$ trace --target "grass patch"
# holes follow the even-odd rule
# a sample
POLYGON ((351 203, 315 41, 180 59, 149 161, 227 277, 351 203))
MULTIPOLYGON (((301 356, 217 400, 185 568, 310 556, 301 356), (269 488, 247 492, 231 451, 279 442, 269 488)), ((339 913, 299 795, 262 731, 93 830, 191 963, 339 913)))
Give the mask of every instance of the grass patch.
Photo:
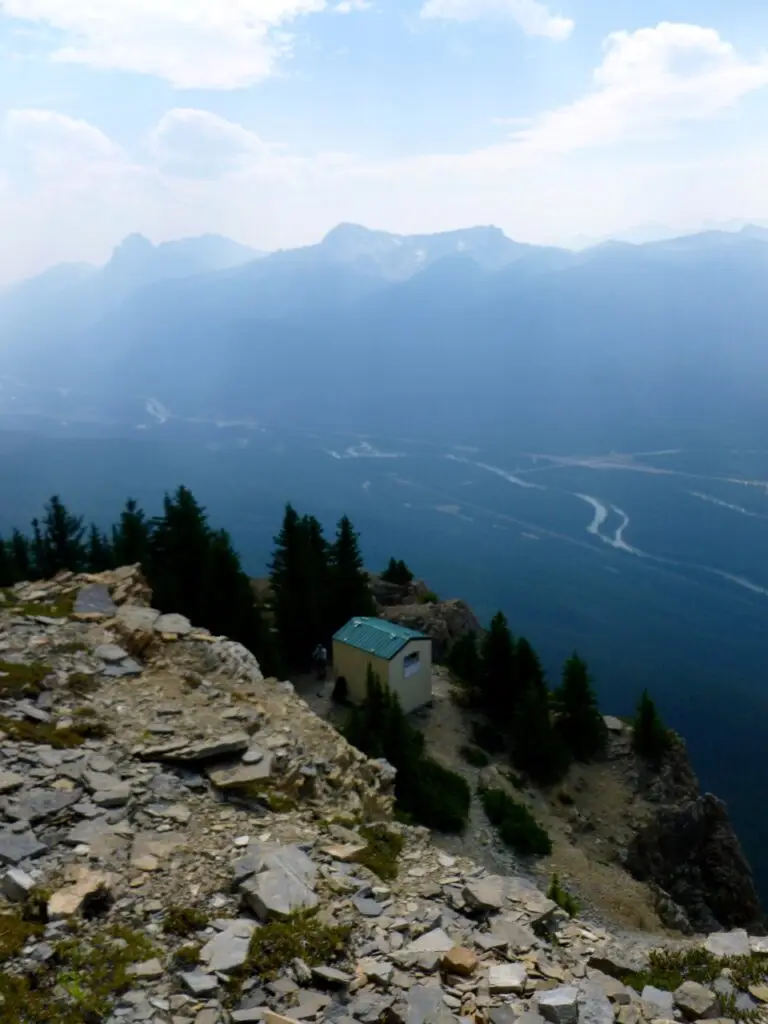
POLYGON ((355 861, 366 867, 383 880, 387 881, 395 879, 398 873, 398 859, 404 844, 402 836, 391 831, 382 825, 363 826, 360 830, 360 834, 367 842, 367 847, 356 856, 355 861))
POLYGON ((95 675, 81 672, 70 673, 67 679, 66 686, 72 693, 83 698, 97 691, 100 687, 100 683, 95 675))
POLYGON ((89 646, 83 641, 75 640, 55 644, 55 648, 58 653, 67 654, 85 653, 89 650, 89 646))
POLYGON ((42 662, 22 663, 9 662, 0 660, 0 697, 12 699, 35 697, 41 692, 41 683, 52 671, 52 667, 42 662))
POLYGON ((103 739, 111 732, 105 723, 95 719, 84 718, 76 722, 73 726, 59 729, 52 724, 41 723, 0 716, 0 731, 17 741, 50 746, 54 749, 70 749, 83 745, 87 739, 103 739))
POLYGON ((250 944, 245 969, 247 975, 255 974, 265 980, 274 979, 284 967, 297 957, 302 959, 310 966, 326 965, 342 959, 347 952, 352 931, 351 925, 325 925, 318 920, 316 911, 297 912, 283 921, 273 921, 254 931, 250 944))
POLYGON ((547 892, 547 897, 552 900, 571 917, 575 917, 579 913, 580 907, 578 900, 561 885, 558 875, 555 872, 552 876, 547 892))
POLYGON ((18 604, 15 609, 18 613, 29 616, 42 616, 54 618, 66 618, 73 614, 76 597, 76 591, 71 591, 55 596, 52 600, 45 602, 30 602, 18 604))
POLYGON ((499 789, 487 789, 480 794, 485 812, 492 824, 496 826, 500 836, 504 843, 521 855, 536 855, 541 856, 551 854, 552 842, 547 832, 541 827, 527 808, 513 800, 507 793, 499 789))
POLYGON ((201 946, 194 944, 188 944, 177 949, 173 955, 173 963, 176 970, 185 971, 193 970, 200 962, 200 958, 201 946))
POLYGON ((752 985, 768 983, 768 959, 755 954, 722 958, 715 956, 703 948, 693 947, 685 950, 653 950, 649 957, 649 967, 642 972, 627 973, 621 980, 639 992, 648 984, 664 990, 673 991, 686 981, 694 981, 709 987, 726 968, 735 987, 745 991, 752 985))
POLYGON ((198 909, 191 907, 171 906, 165 916, 162 927, 163 933, 187 938, 190 934, 204 930, 209 923, 207 915, 198 909))
POLYGON ((0 915, 0 963, 3 963, 19 955, 29 939, 42 935, 45 927, 39 922, 25 920, 20 912, 0 915))
POLYGON ((474 767, 480 768, 485 767, 490 764, 490 759, 487 753, 479 747, 468 744, 460 746, 459 753, 466 762, 474 767))

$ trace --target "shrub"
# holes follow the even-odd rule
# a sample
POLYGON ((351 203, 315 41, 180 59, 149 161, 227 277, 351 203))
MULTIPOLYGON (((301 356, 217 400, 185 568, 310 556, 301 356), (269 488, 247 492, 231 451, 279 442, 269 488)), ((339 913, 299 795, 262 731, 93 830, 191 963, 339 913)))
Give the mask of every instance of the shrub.
POLYGON ((558 875, 555 872, 552 876, 547 892, 547 897, 552 900, 571 917, 576 916, 580 909, 577 899, 561 885, 558 875))
POLYGON ((472 724, 472 735, 474 744, 489 754, 496 754, 503 753, 506 749, 506 741, 504 735, 496 728, 486 723, 476 722, 472 724))
POLYGON ((513 800, 507 793, 499 789, 491 789, 481 792, 481 798, 485 812, 492 824, 496 826, 503 842, 522 855, 549 855, 552 849, 552 842, 547 832, 541 827, 527 808, 513 800))
POLYGON ((391 831, 381 824, 377 824, 360 828, 360 836, 367 840, 367 846, 354 860, 368 868, 384 881, 389 881, 397 878, 398 868, 398 859, 404 843, 402 836, 391 831))
POLYGON ((439 603, 439 596, 432 590, 428 590, 418 595, 418 604, 430 604, 439 603))
POLYGON ((348 688, 348 683, 346 677, 340 675, 335 682, 332 693, 332 701, 337 704, 342 705, 346 705, 349 703, 348 688))
POLYGON ((182 937, 186 937, 193 933, 201 931, 208 926, 208 918, 203 912, 193 907, 174 906, 169 907, 164 919, 162 927, 164 933, 176 935, 182 937))
POLYGON ((255 930, 250 942, 246 970, 248 974, 255 973, 263 980, 272 980, 288 964, 297 958, 304 960, 309 966, 326 965, 343 958, 347 951, 352 929, 345 925, 330 925, 321 923, 314 911, 294 913, 285 920, 275 920, 255 930))
POLYGON ((468 744, 466 744, 460 747, 460 754, 467 763, 475 767, 481 768, 486 766, 491 762, 489 757, 481 748, 468 744))

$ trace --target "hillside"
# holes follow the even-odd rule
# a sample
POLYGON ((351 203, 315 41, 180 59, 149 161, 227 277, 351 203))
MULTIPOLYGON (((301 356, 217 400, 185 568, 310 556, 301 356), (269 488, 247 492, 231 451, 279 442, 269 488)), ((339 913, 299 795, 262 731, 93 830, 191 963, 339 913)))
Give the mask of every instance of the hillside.
POLYGON ((490 874, 467 858, 441 853, 426 831, 392 821, 391 772, 384 763, 367 761, 295 696, 292 685, 264 679, 255 660, 243 647, 194 627, 187 619, 150 610, 151 593, 134 567, 94 576, 62 574, 53 581, 16 585, 0 613, 3 819, 0 835, 3 904, 0 908, 0 991, 6 1024, 145 1020, 173 1024, 295 1020, 488 1021, 499 1024, 529 1013, 528 1021, 635 1024, 660 1018, 761 1017, 768 994, 767 942, 735 930, 686 943, 633 932, 565 913, 524 876, 490 874), (663 941, 671 952, 663 963, 651 950, 663 941))

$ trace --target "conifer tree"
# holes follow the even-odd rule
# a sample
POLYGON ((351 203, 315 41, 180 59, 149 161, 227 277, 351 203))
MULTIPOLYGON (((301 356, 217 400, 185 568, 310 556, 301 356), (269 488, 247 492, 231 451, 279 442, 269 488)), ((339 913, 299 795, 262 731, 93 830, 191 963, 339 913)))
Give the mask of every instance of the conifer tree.
POLYGON ((87 553, 84 541, 85 528, 82 517, 71 514, 62 502, 58 495, 53 495, 46 506, 39 545, 39 562, 38 569, 42 577, 51 577, 63 570, 81 571, 86 567, 87 553))
POLYGON ((118 525, 112 528, 112 543, 114 554, 114 559, 116 566, 139 564, 144 564, 148 556, 150 536, 150 526, 143 511, 134 499, 129 497, 121 513, 118 525))
POLYGON ((389 561, 387 567, 381 575, 383 581, 397 585, 404 586, 412 582, 414 575, 403 560, 396 560, 393 556, 389 561))
POLYGON ((43 535, 38 518, 34 518, 31 523, 32 527, 32 537, 29 549, 30 579, 36 579, 44 575, 46 562, 46 555, 43 535))
POLYGON ((569 766, 569 752, 560 734, 551 719, 549 694, 545 685, 532 680, 524 686, 514 714, 511 734, 512 762, 515 767, 526 772, 537 782, 544 785, 553 784, 563 777, 569 766))
POLYGON ((546 693, 546 682, 543 668, 537 654, 527 639, 522 637, 517 640, 515 651, 517 672, 521 690, 530 685, 546 693))
POLYGON ((105 571, 113 566, 113 560, 112 548, 106 535, 100 530, 96 524, 91 524, 88 535, 86 561, 88 571, 96 573, 105 571))
POLYGON ((635 750, 638 754, 657 766, 661 763, 664 755, 671 745, 671 737, 660 716, 654 702, 646 688, 641 695, 634 720, 633 745, 635 750))
POLYGON ((359 537, 348 518, 345 514, 339 521, 335 540, 330 549, 330 605, 332 612, 331 626, 334 632, 354 616, 369 616, 375 614, 375 607, 367 574, 364 569, 363 562, 359 547, 359 537))
POLYGON ((147 564, 147 577, 153 592, 153 600, 160 609, 185 614, 193 623, 204 625, 205 606, 211 597, 205 594, 205 575, 211 532, 208 526, 206 512, 186 487, 180 486, 172 497, 166 494, 164 500, 164 514, 153 521, 147 564))
POLYGON ((598 708, 596 695, 591 683, 586 663, 575 653, 566 661, 563 671, 562 684, 557 694, 560 716, 558 724, 560 732, 568 748, 577 760, 588 761, 598 756, 604 751, 607 740, 607 729, 598 708))
POLYGON ((286 666, 303 670, 309 667, 313 650, 322 637, 318 635, 316 616, 317 602, 312 590, 312 565, 319 554, 320 546, 315 527, 307 517, 301 519, 291 504, 287 504, 280 532, 274 540, 275 545, 269 567, 272 596, 272 610, 282 658, 286 666))
POLYGON ((515 646, 505 615, 500 610, 491 621, 489 629, 483 639, 481 654, 482 670, 481 680, 482 702, 488 713, 494 717, 495 723, 500 730, 507 731, 511 725, 512 715, 519 696, 519 684, 515 646))
POLYGON ((450 668, 466 688, 470 704, 474 705, 478 704, 481 698, 481 671, 482 667, 476 634, 472 631, 457 638, 451 647, 448 656, 448 664, 450 668))
POLYGON ((29 580, 33 572, 29 540, 17 529, 13 529, 10 544, 10 553, 12 566, 15 577, 15 582, 29 580))
POLYGON ((5 542, 0 535, 0 588, 6 588, 12 586, 16 581, 16 575, 12 557, 12 553, 10 544, 5 542))

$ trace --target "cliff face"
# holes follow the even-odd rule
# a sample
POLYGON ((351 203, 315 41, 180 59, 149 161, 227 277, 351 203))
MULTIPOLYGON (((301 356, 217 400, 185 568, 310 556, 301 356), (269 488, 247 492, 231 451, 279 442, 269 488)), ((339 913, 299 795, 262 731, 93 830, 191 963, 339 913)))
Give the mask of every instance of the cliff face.
POLYGON ((459 599, 439 600, 435 601, 429 600, 431 593, 423 581, 414 581, 406 586, 388 583, 372 576, 372 588, 378 612, 381 617, 418 631, 430 637, 433 643, 433 655, 436 662, 444 659, 452 643, 461 636, 474 632, 478 637, 483 632, 481 624, 467 604, 459 599))
POLYGON ((635 877, 652 883, 662 889, 660 903, 669 922, 692 931, 706 931, 718 927, 747 927, 762 934, 765 930, 765 919, 751 871, 724 803, 711 794, 703 794, 682 740, 677 737, 659 772, 640 770, 637 789, 653 805, 649 820, 636 833, 627 850, 626 865, 635 877))

